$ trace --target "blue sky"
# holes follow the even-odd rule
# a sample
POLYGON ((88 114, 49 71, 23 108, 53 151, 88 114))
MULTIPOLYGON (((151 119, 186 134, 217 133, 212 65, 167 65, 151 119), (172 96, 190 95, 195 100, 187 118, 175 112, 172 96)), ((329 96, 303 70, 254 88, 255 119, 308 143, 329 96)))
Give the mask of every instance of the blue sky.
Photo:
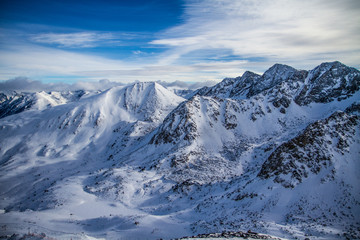
POLYGON ((191 82, 213 80, 218 81, 225 77, 233 77, 241 75, 246 69, 260 73, 275 63, 283 63, 302 69, 311 69, 322 62, 337 60, 359 69, 360 57, 360 1, 356 0, 220 0, 140 0, 100 1, 88 0, 84 1, 68 0, 1 0, 0 5, 0 81, 11 79, 19 76, 48 83, 55 82, 73 83, 79 81, 97 81, 103 79, 123 82, 160 80, 165 81, 184 81, 191 82))

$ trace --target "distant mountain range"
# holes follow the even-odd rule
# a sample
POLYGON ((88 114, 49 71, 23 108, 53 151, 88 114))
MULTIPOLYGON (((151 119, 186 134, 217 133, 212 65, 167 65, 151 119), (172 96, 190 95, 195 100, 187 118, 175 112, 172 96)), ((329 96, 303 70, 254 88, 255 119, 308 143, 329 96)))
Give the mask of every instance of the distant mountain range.
POLYGON ((4 210, 0 217, 3 235, 23 234, 29 231, 40 232, 55 238, 89 239, 90 237, 112 239, 167 239, 206 233, 229 231, 253 231, 289 239, 360 239, 360 90, 360 72, 339 62, 324 63, 309 71, 295 69, 287 65, 275 64, 262 75, 247 71, 240 77, 226 79, 214 86, 191 91, 168 89, 157 83, 143 83, 111 88, 105 91, 45 92, 32 93, 0 92, 0 209, 4 210))

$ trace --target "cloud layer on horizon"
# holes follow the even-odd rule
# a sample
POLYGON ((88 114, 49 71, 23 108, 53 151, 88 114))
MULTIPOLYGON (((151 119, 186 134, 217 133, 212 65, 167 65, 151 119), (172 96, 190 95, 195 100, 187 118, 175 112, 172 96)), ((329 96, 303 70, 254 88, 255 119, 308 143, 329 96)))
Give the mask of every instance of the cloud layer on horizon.
MULTIPOLYGON (((47 91, 45 92, 54 91, 74 91, 79 90, 96 91, 98 90, 103 91, 110 88, 120 86, 125 86, 130 84, 134 84, 135 82, 125 84, 120 82, 115 82, 104 79, 98 81, 92 82, 79 81, 75 83, 71 84, 63 83, 44 83, 40 81, 36 80, 32 80, 26 77, 17 77, 15 78, 0 82, 0 92, 34 92, 47 91)), ((192 83, 179 81, 170 82, 161 81, 156 82, 167 88, 195 90, 205 86, 211 86, 217 83, 213 81, 199 82, 192 83)))
POLYGON ((52 91, 65 91, 88 90, 90 91, 95 90, 105 90, 117 86, 122 86, 126 84, 117 82, 112 82, 106 79, 103 79, 96 82, 84 82, 80 81, 72 84, 62 83, 44 83, 40 81, 36 80, 32 80, 26 77, 18 77, 1 82, 0 83, 0 91, 11 92, 11 91, 22 92, 29 92, 52 91))

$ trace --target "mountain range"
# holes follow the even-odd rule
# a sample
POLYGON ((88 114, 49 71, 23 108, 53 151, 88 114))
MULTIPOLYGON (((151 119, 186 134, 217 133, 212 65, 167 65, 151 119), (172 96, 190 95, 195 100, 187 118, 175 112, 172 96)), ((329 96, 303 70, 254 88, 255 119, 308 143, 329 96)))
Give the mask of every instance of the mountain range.
POLYGON ((95 238, 118 239, 167 239, 227 231, 253 231, 288 239, 360 239, 360 156, 360 72, 339 62, 327 62, 308 71, 277 63, 261 75, 247 71, 240 77, 226 79, 212 87, 205 87, 191 92, 177 91, 152 82, 139 82, 128 86, 114 87, 104 91, 39 92, 35 93, 1 92, 0 97, 0 221, 2 236, 20 237, 27 232, 43 233, 53 238, 91 239, 95 238))

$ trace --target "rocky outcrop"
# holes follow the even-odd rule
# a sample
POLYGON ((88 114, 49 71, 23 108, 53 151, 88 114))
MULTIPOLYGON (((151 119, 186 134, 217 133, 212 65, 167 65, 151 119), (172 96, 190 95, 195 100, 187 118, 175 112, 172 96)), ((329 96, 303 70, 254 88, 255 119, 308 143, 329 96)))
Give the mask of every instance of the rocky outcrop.
POLYGON ((334 156, 334 151, 342 155, 348 150, 350 143, 356 141, 355 136, 356 129, 359 129, 360 118, 355 115, 349 115, 343 112, 336 112, 326 119, 317 121, 309 126, 300 134, 296 137, 278 147, 263 164, 258 176, 263 179, 272 179, 276 182, 281 184, 285 187, 294 187, 301 182, 311 174, 317 174, 323 169, 333 167, 335 162, 341 160, 334 156))
POLYGON ((308 76, 306 79, 305 84, 299 93, 295 98, 295 102, 300 105, 306 105, 312 102, 321 103, 327 103, 336 100, 340 101, 349 97, 359 90, 360 84, 360 72, 354 68, 351 68, 339 62, 332 62, 328 63, 323 63, 314 69, 310 71, 308 76))

